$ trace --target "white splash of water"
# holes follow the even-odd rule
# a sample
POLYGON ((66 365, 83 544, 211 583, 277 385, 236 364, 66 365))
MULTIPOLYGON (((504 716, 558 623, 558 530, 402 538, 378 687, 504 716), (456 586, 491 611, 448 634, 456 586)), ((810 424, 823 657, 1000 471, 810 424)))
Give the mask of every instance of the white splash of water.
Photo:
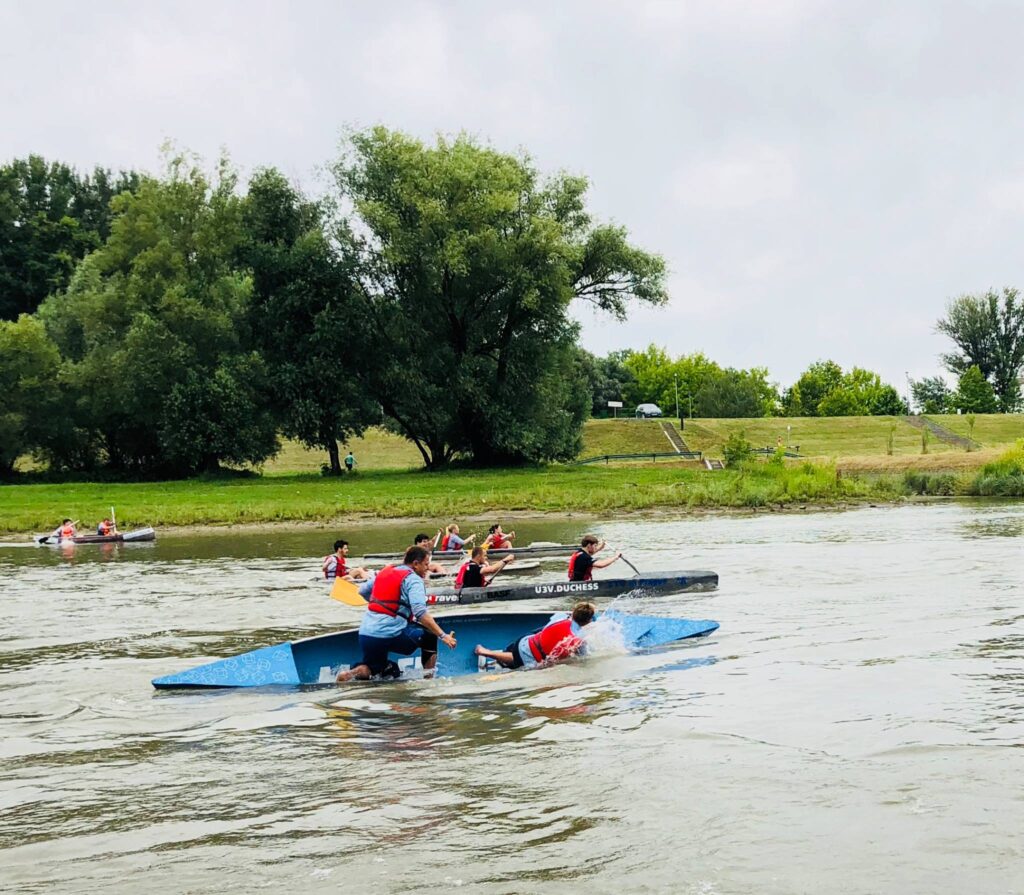
POLYGON ((616 619, 607 617, 602 614, 591 623, 583 628, 581 633, 587 645, 587 652, 591 655, 609 655, 624 654, 629 652, 621 624, 616 619))

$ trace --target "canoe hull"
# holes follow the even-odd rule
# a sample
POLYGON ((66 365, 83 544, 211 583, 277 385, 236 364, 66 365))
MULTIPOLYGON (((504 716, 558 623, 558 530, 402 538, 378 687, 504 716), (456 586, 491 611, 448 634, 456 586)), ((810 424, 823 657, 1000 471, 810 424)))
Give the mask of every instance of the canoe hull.
MULTIPOLYGON (((74 544, 93 544, 143 542, 155 540, 156 534, 154 529, 148 527, 112 535, 77 535, 69 541, 74 544)), ((36 544, 51 546, 56 546, 69 543, 68 539, 58 539, 49 534, 35 537, 36 544)))
MULTIPOLYGON (((357 664, 361 657, 357 628, 301 640, 285 642, 200 666, 183 672, 154 679, 151 684, 158 689, 200 689, 269 686, 293 686, 332 683, 339 670, 357 664)), ((503 648, 512 641, 543 626, 552 618, 550 612, 483 614, 439 616, 436 621, 446 630, 454 630, 459 644, 454 650, 440 649, 436 673, 440 677, 454 677, 475 674, 480 670, 473 648, 479 642, 493 648, 503 648)), ((605 621, 613 622, 621 628, 623 644, 632 649, 647 649, 710 633, 719 627, 714 621, 627 615, 611 612, 605 614, 605 621)), ((392 656, 404 667, 415 667, 419 657, 392 656)))
POLYGON ((616 597, 632 591, 640 591, 645 595, 662 595, 687 591, 716 589, 718 585, 718 574, 710 571, 697 570, 654 573, 637 578, 613 578, 579 582, 562 581, 533 584, 494 584, 484 588, 438 589, 428 594, 427 601, 430 605, 472 604, 485 602, 559 598, 577 600, 616 597))

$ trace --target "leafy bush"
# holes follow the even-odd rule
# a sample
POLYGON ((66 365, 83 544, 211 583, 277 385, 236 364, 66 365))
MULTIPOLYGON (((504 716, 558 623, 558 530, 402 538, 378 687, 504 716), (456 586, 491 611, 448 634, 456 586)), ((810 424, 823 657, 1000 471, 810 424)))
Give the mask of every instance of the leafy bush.
POLYGON ((745 436, 745 431, 741 431, 730 434, 723 448, 723 454, 726 466, 732 468, 742 465, 750 456, 752 446, 745 436))
POLYGON ((904 489, 908 494, 938 496, 946 496, 955 495, 957 488, 957 476, 948 473, 942 474, 912 471, 908 471, 904 474, 903 481, 904 489))
POLYGON ((1015 447, 1007 451, 994 461, 985 465, 976 476, 968 489, 968 493, 978 496, 1024 497, 1024 439, 1018 441, 1015 447))

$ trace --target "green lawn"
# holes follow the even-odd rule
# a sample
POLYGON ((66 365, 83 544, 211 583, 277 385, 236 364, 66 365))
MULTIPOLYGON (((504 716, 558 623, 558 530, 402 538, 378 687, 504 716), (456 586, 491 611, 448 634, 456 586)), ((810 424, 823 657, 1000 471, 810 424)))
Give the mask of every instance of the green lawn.
MULTIPOLYGON (((365 436, 352 439, 341 448, 342 459, 351 448, 357 462, 357 469, 363 471, 390 469, 409 469, 423 466, 423 460, 415 445, 401 437, 382 429, 376 428, 367 431, 365 436)), ((303 473, 319 473, 322 466, 329 463, 327 452, 320 450, 311 450, 293 440, 282 440, 282 451, 262 468, 267 475, 303 473)))
POLYGON ((657 452, 668 452, 673 450, 658 420, 625 418, 624 419, 590 420, 584 425, 583 444, 580 459, 591 457, 614 454, 657 452))
MULTIPOLYGON (((793 447, 799 446, 799 453, 804 456, 836 457, 849 456, 886 455, 890 430, 895 424, 894 455, 922 454, 921 431, 894 417, 847 417, 813 418, 797 417, 793 418, 708 419, 687 420, 682 434, 689 447, 720 458, 723 445, 731 433, 742 431, 754 447, 776 447, 778 441, 793 447)), ((951 446, 932 436, 927 447, 930 454, 951 450, 951 446)))
POLYGON ((15 532, 51 529, 66 514, 89 526, 115 504, 120 527, 341 520, 359 516, 383 518, 414 517, 443 521, 506 511, 611 513, 661 507, 746 506, 865 497, 884 498, 899 493, 893 479, 836 478, 834 470, 801 464, 776 470, 763 465, 746 472, 694 470, 654 464, 629 467, 554 466, 545 468, 483 471, 451 471, 442 473, 365 471, 348 477, 326 478, 319 475, 288 475, 149 483, 89 483, 31 484, 0 487, 0 531, 15 532))
MULTIPOLYGON (((621 453, 666 452, 672 449, 658 421, 628 419, 590 420, 584 425, 582 458, 621 453)), ((423 466, 422 456, 412 443, 383 429, 370 429, 363 438, 355 438, 342 448, 342 456, 351 448, 357 461, 357 468, 362 471, 411 469, 423 466)), ((296 442, 285 439, 280 453, 263 467, 263 472, 269 475, 301 473, 319 473, 321 466, 329 462, 325 452, 309 450, 296 442)))
POLYGON ((1012 444, 1018 439, 1024 438, 1024 414, 979 414, 975 416, 975 425, 972 436, 966 415, 929 415, 928 418, 955 433, 964 437, 970 437, 985 446, 998 447, 1012 444))

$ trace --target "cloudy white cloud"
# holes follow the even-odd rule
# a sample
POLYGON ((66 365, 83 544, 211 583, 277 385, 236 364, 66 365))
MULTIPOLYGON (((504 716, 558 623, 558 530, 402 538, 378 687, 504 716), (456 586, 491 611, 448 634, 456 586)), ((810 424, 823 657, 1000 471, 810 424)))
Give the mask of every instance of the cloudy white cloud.
POLYGON ((1019 245, 1024 215, 1024 169, 1020 164, 1024 7, 989 0, 851 4, 818 0, 521 3, 399 1, 386 4, 237 2, 156 4, 42 2, 6 5, 0 16, 7 39, 0 53, 0 158, 35 152, 81 165, 158 167, 158 147, 167 136, 211 158, 224 146, 245 169, 272 163, 312 187, 317 167, 333 157, 343 128, 380 122, 424 136, 465 129, 508 151, 524 147, 544 169, 588 174, 594 213, 626 225, 637 242, 668 258, 673 301, 667 309, 638 311, 625 325, 610 324, 581 309, 585 344, 598 352, 656 342, 677 353, 700 349, 726 364, 767 366, 781 382, 791 381, 806 364, 822 356, 877 369, 892 381, 935 372, 942 343, 933 326, 949 296, 1022 281, 1019 245))

